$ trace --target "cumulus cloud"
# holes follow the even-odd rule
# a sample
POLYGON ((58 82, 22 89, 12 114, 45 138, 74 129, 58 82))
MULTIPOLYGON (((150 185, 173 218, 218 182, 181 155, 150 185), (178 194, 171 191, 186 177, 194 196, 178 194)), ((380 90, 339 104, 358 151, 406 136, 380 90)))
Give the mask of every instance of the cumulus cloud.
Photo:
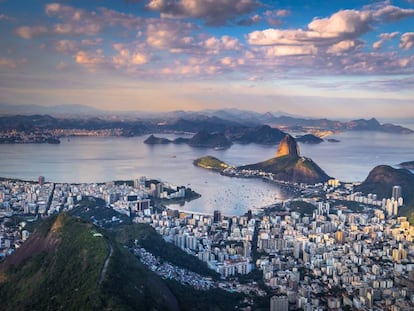
POLYGON ((228 36, 223 36, 220 38, 214 37, 210 37, 200 44, 204 51, 208 54, 219 54, 223 52, 224 51, 239 51, 242 47, 240 41, 236 38, 228 36))
POLYGON ((19 36, 24 39, 31 39, 34 37, 48 33, 48 29, 46 27, 42 26, 32 26, 34 27, 26 26, 22 26, 15 29, 15 33, 19 36))
POLYGON ((363 44, 361 41, 357 40, 344 40, 332 45, 328 48, 327 53, 332 53, 337 54, 349 52, 361 48, 363 44))
POLYGON ((399 47, 403 49, 407 50, 411 49, 414 45, 414 32, 410 32, 408 33, 404 33, 401 37, 400 43, 399 47))
POLYGON ((196 46, 194 43, 195 39, 189 32, 195 28, 192 24, 176 22, 175 23, 163 22, 159 22, 157 23, 151 23, 147 25, 147 32, 146 30, 147 37, 146 42, 151 46, 160 49, 165 49, 171 52, 176 53, 190 50, 194 50, 196 46))
POLYGON ((397 21, 401 19, 409 17, 414 16, 414 9, 406 9, 400 8, 392 5, 388 5, 381 8, 374 13, 375 17, 389 22, 392 21, 397 21))
POLYGON ((381 48, 385 42, 394 38, 397 36, 398 36, 399 32, 393 32, 391 33, 386 33, 380 34, 380 40, 374 42, 372 47, 377 50, 381 48))
POLYGON ((76 53, 75 58, 76 63, 81 65, 85 67, 91 71, 95 71, 97 67, 106 63, 106 61, 101 50, 98 50, 94 52, 80 51, 76 53))
POLYGON ((200 19, 205 21, 206 24, 211 25, 223 25, 235 19, 240 16, 251 13, 259 6, 259 2, 252 0, 180 0, 176 1, 172 0, 151 0, 147 6, 151 10, 160 12, 164 17, 181 18, 191 17, 200 19))
POLYGON ((26 26, 20 27, 15 30, 16 34, 23 38, 28 39, 44 34, 52 34, 66 36, 93 36, 98 34, 108 27, 120 26, 126 29, 139 31, 145 24, 144 19, 130 14, 121 13, 116 11, 105 8, 99 8, 96 13, 95 11, 90 12, 83 9, 79 9, 59 3, 50 3, 45 6, 45 13, 50 17, 56 18, 60 21, 47 28, 44 26, 38 26, 32 27, 26 26))
POLYGON ((140 51, 131 49, 127 46, 123 44, 114 44, 113 47, 118 53, 117 55, 112 58, 112 62, 115 67, 129 66, 134 65, 141 65, 146 64, 149 60, 148 56, 144 53, 140 51))

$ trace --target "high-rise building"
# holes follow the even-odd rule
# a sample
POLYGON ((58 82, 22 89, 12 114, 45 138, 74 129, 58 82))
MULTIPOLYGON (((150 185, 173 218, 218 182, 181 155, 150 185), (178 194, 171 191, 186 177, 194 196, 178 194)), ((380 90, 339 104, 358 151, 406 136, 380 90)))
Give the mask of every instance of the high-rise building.
POLYGON ((392 191, 392 198, 394 198, 394 200, 398 200, 401 196, 402 198, 402 190, 401 186, 395 185, 397 186, 393 186, 392 191))
POLYGON ((337 243, 343 244, 345 240, 345 235, 343 231, 342 230, 338 230, 335 234, 335 239, 337 243))
POLYGON ((286 296, 272 296, 270 300, 270 311, 288 311, 288 297, 286 296))
POLYGON ((215 210, 214 213, 213 219, 215 223, 221 222, 222 218, 221 211, 219 210, 215 210))
POLYGON ((38 178, 38 182, 41 187, 45 182, 45 177, 43 176, 39 176, 38 178))

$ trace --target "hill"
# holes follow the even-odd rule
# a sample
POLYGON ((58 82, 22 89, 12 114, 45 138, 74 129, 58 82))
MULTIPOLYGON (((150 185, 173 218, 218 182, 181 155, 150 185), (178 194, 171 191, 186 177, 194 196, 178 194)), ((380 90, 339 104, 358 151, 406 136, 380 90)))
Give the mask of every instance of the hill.
POLYGON ((188 144, 193 147, 212 148, 227 148, 231 146, 232 144, 223 133, 210 133, 206 131, 200 131, 189 140, 188 144))
MULTIPOLYGON (((205 310, 231 310, 239 300, 239 296, 218 290, 199 291, 176 282, 163 280, 145 267, 142 263, 106 231, 67 214, 63 213, 43 221, 27 241, 0 265, 0 298, 2 302, 2 310, 155 310, 190 310, 194 308, 205 310)), ((165 247, 153 236, 157 235, 144 226, 138 226, 138 235, 133 234, 135 239, 148 240, 156 250, 165 247), (151 238, 145 239, 146 234, 151 238)), ((116 239, 121 240, 129 237, 123 230, 116 239)), ((175 247, 170 244, 169 256, 173 257, 175 247)), ((182 255, 178 255, 177 260, 184 261, 182 255)))
POLYGON ((366 194, 371 193, 375 193, 380 198, 391 198, 393 186, 398 185, 402 187, 402 196, 404 200, 404 206, 399 209, 399 216, 406 216, 412 225, 414 222, 414 174, 406 169, 396 169, 392 167, 384 165, 381 165, 374 168, 369 174, 366 179, 362 184, 355 188, 355 191, 360 191, 366 194))
POLYGON ((405 202, 407 203, 414 202, 414 174, 409 171, 405 169, 396 169, 390 166, 384 165, 380 165, 371 170, 364 182, 362 184, 355 188, 355 191, 360 191, 366 194, 371 193, 375 193, 380 198, 390 198, 392 194, 392 186, 398 185, 402 187, 402 194, 405 202))
POLYGON ((240 167, 238 169, 256 170, 274 174, 275 179, 292 182, 305 183, 318 183, 327 181, 330 177, 314 162, 310 158, 302 157, 300 155, 296 140, 291 135, 286 135, 284 139, 280 142, 277 153, 275 157, 265 161, 240 167))
POLYGON ((207 156, 196 159, 193 162, 194 165, 199 167, 216 171, 221 172, 225 169, 230 167, 228 164, 212 156, 207 156))
POLYGON ((172 141, 166 138, 159 137, 153 136, 155 135, 151 135, 146 139, 145 138, 144 143, 147 144, 151 145, 160 144, 168 144, 172 142, 172 141))
POLYGON ((318 144, 323 142, 324 140, 319 137, 316 136, 312 134, 308 134, 301 136, 295 139, 299 142, 309 144, 318 144))
POLYGON ((239 132, 241 133, 232 133, 232 140, 238 143, 246 144, 251 143, 261 144, 268 145, 278 144, 287 134, 277 128, 273 128, 267 125, 257 126, 258 127, 246 128, 239 132))

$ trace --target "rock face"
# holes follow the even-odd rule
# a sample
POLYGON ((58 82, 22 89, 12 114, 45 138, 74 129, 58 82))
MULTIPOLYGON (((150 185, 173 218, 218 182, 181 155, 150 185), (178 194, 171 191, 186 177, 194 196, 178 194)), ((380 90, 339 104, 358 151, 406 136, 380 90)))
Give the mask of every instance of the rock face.
POLYGON ((310 159, 305 157, 300 157, 299 148, 295 139, 291 135, 286 135, 280 143, 275 157, 265 161, 254 164, 238 167, 240 169, 256 170, 274 174, 275 179, 284 181, 293 182, 313 184, 327 181, 330 177, 314 162, 310 159))
POLYGON ((286 135, 281 141, 278 148, 276 155, 276 159, 277 158, 285 156, 295 157, 296 158, 300 156, 299 148, 296 141, 292 136, 288 135, 286 135))

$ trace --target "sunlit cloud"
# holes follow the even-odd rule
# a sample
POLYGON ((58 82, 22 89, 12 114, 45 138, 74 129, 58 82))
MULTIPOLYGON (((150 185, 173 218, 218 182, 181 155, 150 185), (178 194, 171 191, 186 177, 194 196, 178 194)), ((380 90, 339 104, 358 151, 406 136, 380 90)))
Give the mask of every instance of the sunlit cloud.
POLYGON ((234 20, 239 16, 251 13, 259 6, 259 2, 252 0, 181 0, 177 1, 169 0, 151 0, 147 6, 151 10, 160 12, 163 17, 180 18, 186 18, 190 17, 204 20, 206 24, 213 25, 223 25, 230 21, 234 20))
POLYGON ((374 42, 372 47, 377 50, 378 49, 382 48, 383 44, 387 41, 396 38, 399 34, 399 32, 395 32, 391 33, 384 33, 380 35, 380 40, 374 42))
POLYGON ((408 32, 410 33, 405 33, 401 36, 400 47, 401 48, 407 50, 411 49, 414 45, 414 32, 408 32))

